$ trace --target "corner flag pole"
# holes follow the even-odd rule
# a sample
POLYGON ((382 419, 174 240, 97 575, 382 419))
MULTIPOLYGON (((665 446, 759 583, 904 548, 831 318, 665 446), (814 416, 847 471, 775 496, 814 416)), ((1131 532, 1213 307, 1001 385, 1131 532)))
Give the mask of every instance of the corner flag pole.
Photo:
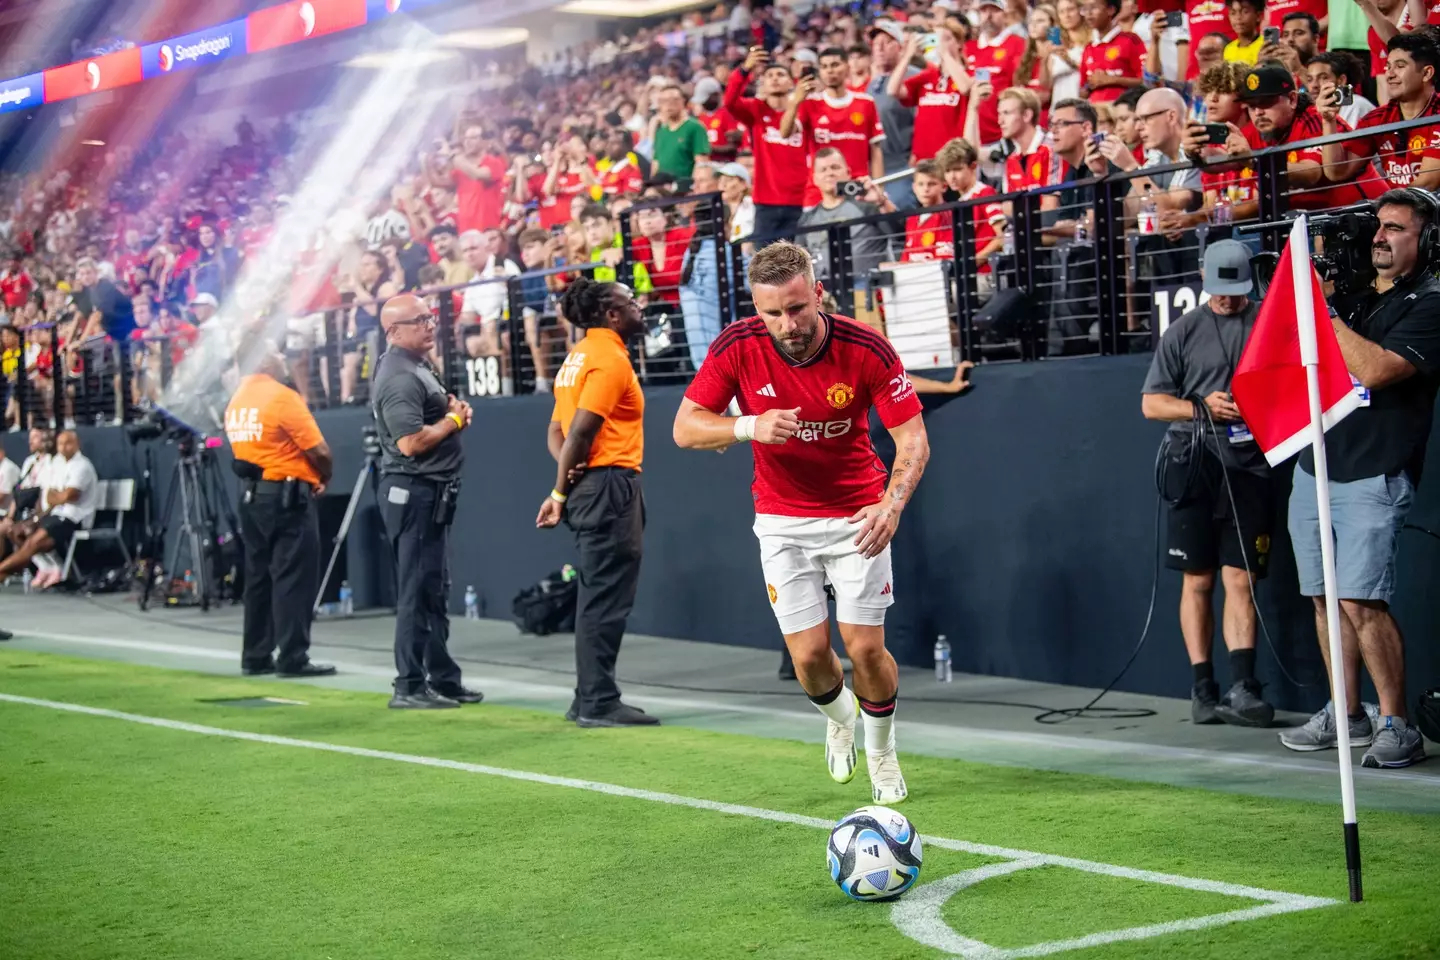
POLYGON ((1301 362, 1305 369, 1314 460, 1330 665, 1338 751, 1343 814, 1343 828, 1350 901, 1363 901, 1360 850, 1356 814, 1345 680, 1335 554, 1319 374, 1319 361, 1316 330, 1317 312, 1312 296, 1311 266, 1307 218, 1301 214, 1291 234, 1292 255, 1291 263, 1296 295, 1296 309, 1301 362))

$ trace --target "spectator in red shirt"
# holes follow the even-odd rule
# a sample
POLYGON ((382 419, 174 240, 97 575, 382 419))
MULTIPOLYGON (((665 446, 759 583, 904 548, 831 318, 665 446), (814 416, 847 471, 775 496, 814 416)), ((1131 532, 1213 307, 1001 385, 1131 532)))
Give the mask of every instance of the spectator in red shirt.
POLYGON ((912 183, 912 190, 920 206, 920 212, 908 216, 905 225, 905 239, 901 262, 920 262, 941 259, 953 259, 954 252, 951 211, 927 212, 927 208, 939 206, 943 201, 945 183, 938 162, 927 159, 916 163, 912 183))
POLYGON ((22 307, 35 289, 34 281, 23 267, 22 258, 17 254, 13 254, 7 267, 0 277, 0 293, 7 311, 15 311, 22 307))
MULTIPOLYGON (((972 208, 972 219, 976 244, 977 284, 981 302, 988 300, 996 288, 989 258, 1002 250, 1005 216, 1001 203, 981 203, 972 208)), ((996 196, 995 189, 980 181, 978 175, 978 154, 974 146, 963 138, 952 141, 941 150, 936 161, 948 188, 958 194, 961 201, 996 196)))
POLYGON ((653 299, 678 307, 680 303, 679 289, 681 284, 683 258, 694 233, 694 228, 672 226, 665 209, 651 207, 638 211, 633 218, 638 235, 633 239, 633 259, 645 266, 654 288, 649 296, 653 299))
POLYGON ((552 161, 543 187, 539 206, 541 228, 548 230, 573 219, 572 209, 576 202, 589 203, 590 191, 598 182, 591 164, 585 139, 579 133, 572 133, 554 148, 552 161))
MULTIPOLYGON (((994 90, 1005 90, 1013 85, 1015 72, 1023 55, 1026 43, 1024 38, 1010 31, 1006 24, 1006 11, 1003 0, 980 0, 975 13, 979 23, 978 37, 965 44, 966 65, 971 76, 978 82, 988 82, 994 90)), ((985 157, 1001 137, 998 118, 998 101, 992 98, 981 104, 979 112, 979 153, 985 157)))
POLYGON ((503 182, 507 167, 505 160, 494 150, 492 142, 479 124, 466 124, 462 136, 462 147, 459 153, 448 147, 439 156, 442 171, 448 170, 448 178, 454 182, 458 202, 457 227, 462 232, 472 229, 484 229, 500 225, 503 202, 503 182))
POLYGON ((695 116, 704 128, 710 145, 709 159, 717 164, 736 160, 745 132, 740 122, 723 105, 723 89, 720 83, 712 77, 703 77, 696 82, 691 102, 699 108, 695 116))
POLYGON ((866 92, 871 81, 872 67, 872 56, 870 48, 866 45, 857 43, 849 47, 847 53, 848 73, 847 88, 855 92, 866 92))
POLYGON ((750 129, 754 159, 752 198, 756 207, 755 237, 759 246, 774 239, 791 236, 802 213, 808 175, 803 131, 796 130, 788 137, 781 137, 780 124, 786 112, 793 82, 784 66, 771 64, 764 48, 751 48, 743 65, 732 73, 728 83, 724 102, 727 109, 750 129), (758 70, 758 98, 743 97, 745 89, 758 70))
MULTIPOLYGON (((1002 191, 1007 193, 1051 185, 1058 182, 1058 168, 1045 132, 1037 126, 1039 111, 1038 97, 1031 91, 1022 87, 1012 87, 1002 92, 999 97, 998 115, 1003 137, 1016 147, 1006 158, 1002 191)), ((1052 193, 1041 198, 1041 210, 1053 210, 1058 204, 1058 197, 1052 193)))
MULTIPOLYGON (((1258 215, 1258 180, 1251 166, 1219 171, 1206 166, 1201 169, 1203 208, 1190 214, 1186 227, 1209 221, 1221 227, 1226 221, 1237 222, 1251 219, 1258 215), (1228 208, 1228 215, 1215 213, 1223 202, 1228 208)), ((1240 96, 1249 68, 1242 63, 1231 61, 1215 65, 1202 72, 1196 82, 1196 92, 1204 98, 1205 122, 1226 124, 1232 128, 1232 137, 1241 137, 1239 131, 1249 124, 1249 112, 1240 96)), ((1204 124, 1197 121, 1188 125, 1183 145, 1185 154, 1199 165, 1212 155, 1224 157, 1224 145, 1207 145, 1204 124)))
MULTIPOLYGON (((1328 144, 1321 149, 1328 179, 1344 182, 1362 171, 1374 157, 1389 187, 1419 187, 1434 191, 1440 188, 1440 123, 1376 136, 1363 136, 1344 143, 1328 144)), ((1440 52, 1428 38, 1417 33, 1402 33, 1392 37, 1387 46, 1386 83, 1392 98, 1361 119, 1356 132, 1420 117, 1440 115, 1440 100, 1436 94, 1435 81, 1440 52)), ((1326 136, 1339 130, 1339 98, 1334 86, 1327 83, 1316 92, 1316 106, 1326 136)))
POLYGON ((596 167, 603 197, 614 198, 621 195, 640 194, 644 188, 645 172, 641 166, 642 161, 633 151, 632 135, 627 129, 615 128, 610 130, 606 140, 606 158, 596 167))
POLYGON ((872 97, 846 90, 847 65, 844 52, 831 46, 820 53, 818 72, 818 94, 816 77, 804 76, 797 85, 780 125, 781 137, 788 137, 798 128, 805 132, 811 162, 820 149, 833 146, 845 157, 852 180, 883 177, 883 158, 880 145, 885 136, 872 97))
POLYGON ((1124 30, 1115 22, 1121 6, 1121 0, 1087 0, 1084 8, 1086 19, 1094 31, 1096 39, 1086 46, 1080 65, 1081 92, 1093 103, 1116 101, 1128 88, 1142 86, 1144 67, 1147 53, 1144 41, 1134 33, 1124 30))
POLYGON ((933 158, 947 142, 963 135, 972 79, 965 68, 961 43, 955 32, 946 27, 936 32, 939 39, 939 63, 907 77, 910 61, 918 54, 922 35, 910 32, 900 61, 890 78, 887 92, 904 106, 915 108, 911 163, 933 158))

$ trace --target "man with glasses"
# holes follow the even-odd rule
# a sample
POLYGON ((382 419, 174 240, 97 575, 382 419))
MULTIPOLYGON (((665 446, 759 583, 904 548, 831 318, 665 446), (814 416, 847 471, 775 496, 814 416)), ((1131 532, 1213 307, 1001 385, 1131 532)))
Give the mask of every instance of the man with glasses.
POLYGON ((451 588, 447 552, 448 528, 453 520, 463 464, 461 434, 473 417, 469 404, 447 394, 426 359, 435 346, 435 317, 422 299, 410 293, 389 299, 380 316, 388 347, 378 366, 374 383, 374 412, 382 453, 379 497, 384 525, 398 574, 395 643, 397 675, 391 709, 437 709, 481 702, 483 695, 462 685, 460 668, 449 654, 447 602, 451 588))

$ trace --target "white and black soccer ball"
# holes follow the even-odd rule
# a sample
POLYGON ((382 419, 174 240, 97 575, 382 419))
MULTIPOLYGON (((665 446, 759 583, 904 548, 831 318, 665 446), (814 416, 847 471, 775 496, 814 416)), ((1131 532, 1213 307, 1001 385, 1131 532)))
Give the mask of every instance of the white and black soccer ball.
POLYGON ((827 847, 827 859, 832 879, 851 898, 864 901, 882 901, 898 898, 918 882, 922 860, 922 847, 919 835, 905 816, 884 806, 864 806, 842 818, 831 831, 827 847))

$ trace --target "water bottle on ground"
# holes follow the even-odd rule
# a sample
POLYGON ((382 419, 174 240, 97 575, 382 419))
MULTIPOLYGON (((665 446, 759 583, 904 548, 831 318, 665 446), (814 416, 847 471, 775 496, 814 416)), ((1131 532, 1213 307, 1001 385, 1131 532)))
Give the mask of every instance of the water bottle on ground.
POLYGON ((1215 226, 1228 225, 1233 222, 1233 207, 1229 187, 1218 192, 1215 205, 1212 211, 1211 221, 1215 226))
POLYGON ((27 595, 31 593, 32 573, 28 567, 23 571, 22 578, 22 585, 23 593, 27 595))
POLYGON ((479 620, 478 596, 473 586, 467 586, 464 597, 465 611, 465 618, 469 620, 479 620))
POLYGON ((941 634, 937 638, 934 648, 935 670, 937 682, 948 683, 952 681, 951 647, 945 635, 941 634))
POLYGON ((1141 200, 1137 220, 1137 228, 1140 235, 1152 235, 1158 233, 1159 227, 1159 217, 1157 204, 1153 194, 1153 187, 1147 184, 1144 195, 1141 200))
POLYGON ((343 580, 340 586, 339 593, 339 612, 342 617, 348 617, 352 616, 354 612, 353 597, 353 592, 348 580, 343 580))

